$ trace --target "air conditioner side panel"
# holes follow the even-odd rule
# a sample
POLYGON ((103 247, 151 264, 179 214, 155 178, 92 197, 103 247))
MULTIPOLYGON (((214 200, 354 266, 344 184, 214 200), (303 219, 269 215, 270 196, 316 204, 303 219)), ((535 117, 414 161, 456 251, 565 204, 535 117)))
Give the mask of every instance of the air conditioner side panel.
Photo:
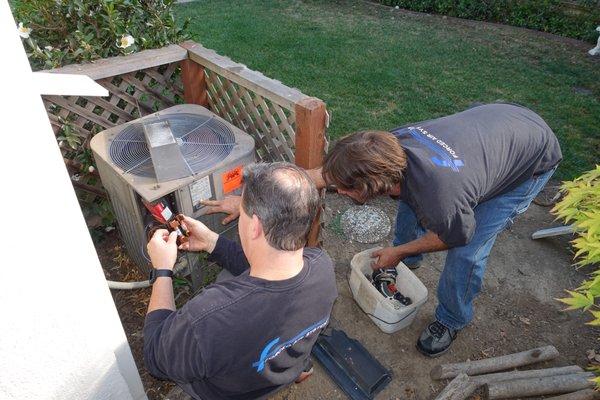
POLYGON ((141 216, 136 217, 131 214, 131 210, 126 207, 116 196, 112 203, 115 214, 119 222, 119 230, 122 239, 127 249, 129 254, 137 265, 142 273, 149 273, 150 269, 149 261, 147 261, 144 252, 146 245, 146 236, 143 225, 141 216))
POLYGON ((96 157, 96 163, 103 185, 109 196, 118 224, 121 237, 127 249, 128 253, 143 273, 149 272, 149 263, 144 254, 146 240, 143 221, 136 196, 132 188, 116 175, 114 169, 99 157, 96 157))

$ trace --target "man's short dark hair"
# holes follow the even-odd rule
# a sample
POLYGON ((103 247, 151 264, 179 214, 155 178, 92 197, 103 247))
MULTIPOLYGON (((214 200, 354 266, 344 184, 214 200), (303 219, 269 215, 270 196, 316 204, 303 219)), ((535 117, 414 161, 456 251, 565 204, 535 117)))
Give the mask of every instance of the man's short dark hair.
POLYGON ((244 188, 242 196, 242 206, 245 213, 250 216, 256 215, 262 224, 266 239, 271 246, 279 250, 292 251, 300 249, 305 246, 312 222, 316 216, 320 202, 320 196, 314 184, 304 170, 292 164, 283 162, 275 163, 259 163, 245 167, 243 176, 244 182, 244 188))

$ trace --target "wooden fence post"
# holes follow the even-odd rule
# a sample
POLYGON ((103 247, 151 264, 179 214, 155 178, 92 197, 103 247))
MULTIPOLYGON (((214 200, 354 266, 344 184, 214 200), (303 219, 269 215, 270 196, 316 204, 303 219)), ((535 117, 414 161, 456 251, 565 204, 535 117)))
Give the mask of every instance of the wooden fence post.
POLYGON ((197 104, 207 108, 209 108, 207 87, 204 67, 196 63, 188 58, 180 62, 182 74, 181 76, 184 89, 184 102, 190 104, 197 104))
MULTIPOLYGON (((295 149, 295 164, 306 169, 313 169, 322 166, 325 150, 326 110, 325 103, 319 99, 313 98, 307 98, 299 101, 295 106, 296 122, 295 149)), ((321 226, 320 219, 322 209, 319 210, 310 230, 308 241, 309 246, 319 246, 319 235, 321 226)))

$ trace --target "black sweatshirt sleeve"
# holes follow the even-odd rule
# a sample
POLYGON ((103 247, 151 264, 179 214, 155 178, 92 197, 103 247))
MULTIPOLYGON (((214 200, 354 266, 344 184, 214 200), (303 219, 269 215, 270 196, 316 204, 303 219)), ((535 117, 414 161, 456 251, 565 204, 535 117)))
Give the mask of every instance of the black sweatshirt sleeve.
POLYGON ((214 261, 235 276, 237 276, 249 268, 249 264, 243 251, 239 244, 220 235, 217 241, 215 248, 209 257, 209 260, 214 261))
POLYGON ((150 312, 146 317, 143 332, 144 336, 143 351, 146 368, 154 377, 172 380, 176 382, 186 383, 204 376, 205 370, 201 349, 191 327, 188 314, 184 310, 174 311, 162 309, 150 312))

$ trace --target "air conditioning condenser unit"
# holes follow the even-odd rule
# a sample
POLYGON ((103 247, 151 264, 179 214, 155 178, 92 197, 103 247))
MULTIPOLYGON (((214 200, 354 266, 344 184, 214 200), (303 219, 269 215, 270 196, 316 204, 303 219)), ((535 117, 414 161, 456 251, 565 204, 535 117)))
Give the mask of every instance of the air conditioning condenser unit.
POLYGON ((205 215, 206 208, 199 202, 210 199, 219 200, 225 196, 240 193, 242 180, 242 168, 254 162, 254 138, 200 105, 178 105, 138 119, 103 131, 93 137, 91 147, 102 182, 110 198, 122 238, 130 256, 143 271, 149 271, 149 262, 146 250, 149 230, 156 223, 143 203, 150 204, 160 201, 168 205, 174 214, 180 213, 199 219, 215 232, 222 233, 226 228, 221 223, 222 215, 205 215))

